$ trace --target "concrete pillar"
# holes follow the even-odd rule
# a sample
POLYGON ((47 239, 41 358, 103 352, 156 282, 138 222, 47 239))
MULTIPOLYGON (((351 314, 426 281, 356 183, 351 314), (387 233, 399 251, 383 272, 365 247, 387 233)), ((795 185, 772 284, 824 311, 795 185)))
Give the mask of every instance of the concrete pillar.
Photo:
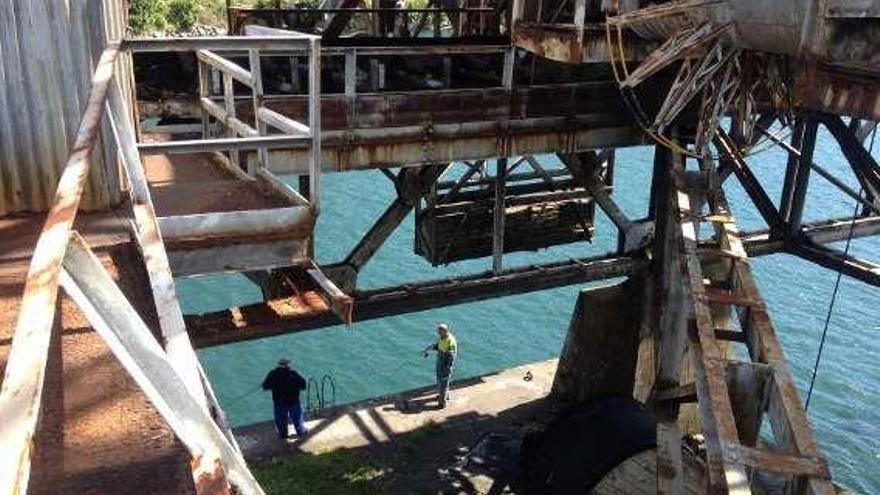
POLYGON ((571 402, 585 402, 602 395, 632 396, 635 381, 641 314, 637 309, 641 304, 642 285, 640 279, 629 279, 624 282, 608 286, 584 290, 579 294, 559 363, 551 393, 554 397, 571 402))

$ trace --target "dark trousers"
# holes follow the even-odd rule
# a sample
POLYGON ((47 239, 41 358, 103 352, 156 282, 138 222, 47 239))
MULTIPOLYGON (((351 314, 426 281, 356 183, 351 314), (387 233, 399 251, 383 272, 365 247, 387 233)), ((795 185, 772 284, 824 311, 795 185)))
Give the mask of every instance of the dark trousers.
POLYGON ((438 389, 438 402, 441 407, 445 407, 447 401, 449 396, 448 391, 455 360, 455 356, 453 354, 445 353, 438 353, 436 365, 436 377, 438 389))
POLYGON ((304 415, 300 403, 285 404, 276 402, 274 405, 274 419, 279 436, 287 438, 288 434, 288 424, 293 423, 297 435, 301 437, 308 433, 304 423, 304 415))

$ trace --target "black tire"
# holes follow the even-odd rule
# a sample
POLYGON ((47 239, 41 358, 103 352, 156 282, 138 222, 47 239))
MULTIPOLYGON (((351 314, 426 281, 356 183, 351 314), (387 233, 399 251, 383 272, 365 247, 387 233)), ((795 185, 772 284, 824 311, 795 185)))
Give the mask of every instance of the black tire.
POLYGON ((524 438, 521 450, 521 460, 518 492, 527 495, 585 495, 609 472, 619 464, 634 455, 656 446, 656 420, 652 412, 639 402, 629 397, 602 397, 587 405, 575 408, 559 416, 542 431, 530 434, 524 438))

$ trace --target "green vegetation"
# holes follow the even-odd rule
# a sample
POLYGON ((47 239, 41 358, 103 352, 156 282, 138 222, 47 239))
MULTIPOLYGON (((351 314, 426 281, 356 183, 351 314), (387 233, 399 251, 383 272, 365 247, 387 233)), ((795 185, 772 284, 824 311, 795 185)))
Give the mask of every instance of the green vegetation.
POLYGON ((382 493, 380 482, 386 471, 376 466, 368 463, 345 450, 337 450, 317 455, 300 454, 288 457, 274 459, 264 464, 252 466, 253 473, 268 494, 339 495, 370 495, 382 493))
POLYGON ((135 34, 142 34, 155 31, 164 31, 167 27, 167 6, 164 0, 132 0, 129 11, 129 26, 135 34))
POLYGON ((197 0, 169 0, 168 5, 168 19, 170 24, 174 27, 176 31, 184 32, 192 29, 198 20, 199 6, 197 0))
MULTIPOLYGON (((226 0, 131 0, 129 26, 133 34, 142 35, 157 32, 168 32, 172 33, 187 32, 197 25, 225 28, 227 23, 226 10, 226 0)), ((232 0, 231 4, 235 6, 269 8, 293 5, 317 7, 321 0, 232 0)), ((405 0, 405 8, 426 8, 429 0, 405 0)))

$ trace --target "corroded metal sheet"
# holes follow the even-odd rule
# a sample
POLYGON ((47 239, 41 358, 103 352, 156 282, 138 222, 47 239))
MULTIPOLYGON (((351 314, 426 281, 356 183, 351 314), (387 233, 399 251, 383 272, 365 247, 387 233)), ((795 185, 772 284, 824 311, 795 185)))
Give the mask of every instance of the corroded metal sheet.
POLYGON ((880 80, 857 74, 849 73, 842 71, 831 71, 828 67, 812 64, 796 75, 794 97, 796 106, 812 110, 822 111, 840 115, 845 115, 875 121, 880 120, 880 80))
MULTIPOLYGON (((601 26, 587 26, 581 29, 572 24, 548 24, 518 23, 514 32, 514 45, 529 51, 540 57, 571 64, 592 63, 606 63, 610 61, 609 48, 607 44, 605 28, 601 26)), ((628 60, 640 60, 649 54, 656 44, 630 35, 626 45, 626 56, 628 60)), ((619 57, 615 52, 614 56, 619 57)))
MULTIPOLYGON (((123 3, 112 0, 89 0, 74 2, 40 2, 8 1, 0 2, 0 125, 0 215, 20 211, 43 211, 48 209, 67 154, 86 102, 92 70, 108 40, 121 38, 123 28, 123 3)), ((82 204, 87 210, 103 207, 116 201, 117 181, 115 150, 108 140, 99 144, 99 152, 95 153, 82 204)), ((116 70, 126 74, 129 62, 126 57, 121 57, 116 70)))

